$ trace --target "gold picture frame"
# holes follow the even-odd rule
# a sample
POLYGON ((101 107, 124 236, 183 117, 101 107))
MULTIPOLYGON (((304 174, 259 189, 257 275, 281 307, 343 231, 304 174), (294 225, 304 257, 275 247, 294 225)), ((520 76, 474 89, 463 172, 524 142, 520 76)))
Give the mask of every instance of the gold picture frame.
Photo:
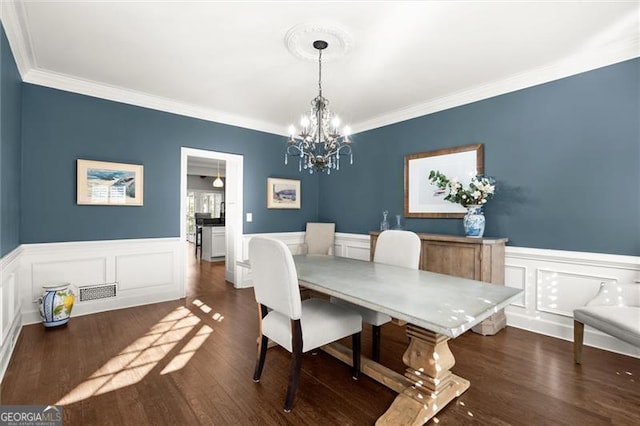
POLYGON ((277 178, 267 178, 267 208, 272 209, 301 209, 301 189, 300 180, 277 178))
POLYGON ((98 161, 77 159, 77 205, 106 205, 129 206, 142 206, 144 193, 143 169, 142 165, 98 161))
POLYGON ((484 173, 484 144, 473 144, 463 146, 419 153, 405 156, 404 161, 404 216, 410 218, 463 218, 466 212, 466 208, 458 204, 444 200, 446 193, 430 182, 428 177, 431 170, 437 170, 451 178, 456 178, 465 186, 469 184, 472 177, 484 173))

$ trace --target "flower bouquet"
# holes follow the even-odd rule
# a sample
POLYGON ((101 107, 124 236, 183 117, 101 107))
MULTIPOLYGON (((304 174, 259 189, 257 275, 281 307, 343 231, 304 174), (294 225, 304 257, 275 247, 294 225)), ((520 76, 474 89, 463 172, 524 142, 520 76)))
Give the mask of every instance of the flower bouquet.
POLYGON ((469 185, 465 188, 456 178, 451 179, 442 173, 436 170, 432 170, 429 174, 429 180, 440 189, 449 191, 444 199, 451 202, 459 204, 465 207, 473 205, 483 206, 487 201, 495 195, 495 181, 493 178, 480 175, 473 177, 469 185))

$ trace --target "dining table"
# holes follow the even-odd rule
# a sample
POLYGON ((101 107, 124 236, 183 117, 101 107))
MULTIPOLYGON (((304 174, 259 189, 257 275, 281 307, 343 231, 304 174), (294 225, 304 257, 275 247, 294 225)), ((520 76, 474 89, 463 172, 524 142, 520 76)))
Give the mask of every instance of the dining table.
MULTIPOLYGON (((407 369, 401 374, 362 356, 361 372, 397 392, 397 396, 391 405, 377 421, 376 425, 422 425, 470 387, 470 381, 451 373, 455 360, 447 342, 457 337, 520 297, 522 293, 520 289, 426 271, 343 257, 320 255, 293 255, 300 285, 311 290, 387 314, 398 321, 406 322, 406 332, 409 343, 402 359, 407 369)), ((320 348, 351 366, 352 360, 350 349, 337 342, 320 348)))

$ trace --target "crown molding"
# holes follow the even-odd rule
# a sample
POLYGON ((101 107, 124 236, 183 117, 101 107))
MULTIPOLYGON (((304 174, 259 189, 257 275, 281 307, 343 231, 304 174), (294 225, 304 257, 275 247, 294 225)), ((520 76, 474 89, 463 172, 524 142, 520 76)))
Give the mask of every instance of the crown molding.
POLYGON ((29 34, 24 6, 22 2, 14 0, 3 0, 0 4, 0 17, 19 72, 24 80, 24 75, 30 70, 36 67, 35 57, 29 34))
POLYGON ((640 57, 640 37, 637 33, 635 37, 612 43, 602 49, 575 55, 549 65, 537 68, 500 80, 481 85, 432 100, 428 102, 404 108, 372 118, 352 125, 353 133, 358 133, 389 125, 489 98, 542 84, 635 58, 640 57))
MULTIPOLYGON (((243 116, 230 114, 144 93, 55 73, 39 69, 29 35, 24 4, 16 0, 5 0, 0 3, 0 18, 3 24, 19 71, 24 82, 99 98, 224 124, 285 136, 286 130, 283 125, 271 123, 243 116)), ((560 79, 635 58, 640 57, 640 37, 637 33, 634 37, 609 43, 597 49, 591 49, 546 66, 534 69, 500 80, 477 86, 419 104, 392 111, 364 121, 352 124, 353 133, 359 133, 489 98, 560 79)))
POLYGON ((283 126, 270 123, 243 116, 230 114, 148 94, 131 90, 76 78, 52 72, 32 69, 22 76, 24 82, 112 101, 138 106, 203 120, 246 128, 279 135, 284 135, 283 126))

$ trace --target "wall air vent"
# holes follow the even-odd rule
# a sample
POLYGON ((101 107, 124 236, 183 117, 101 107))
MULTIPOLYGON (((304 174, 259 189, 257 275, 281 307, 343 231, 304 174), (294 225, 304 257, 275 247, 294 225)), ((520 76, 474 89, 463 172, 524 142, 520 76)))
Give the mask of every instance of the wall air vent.
POLYGON ((79 300, 80 302, 99 299, 109 298, 116 297, 116 283, 112 284, 105 284, 89 286, 79 287, 79 300))

